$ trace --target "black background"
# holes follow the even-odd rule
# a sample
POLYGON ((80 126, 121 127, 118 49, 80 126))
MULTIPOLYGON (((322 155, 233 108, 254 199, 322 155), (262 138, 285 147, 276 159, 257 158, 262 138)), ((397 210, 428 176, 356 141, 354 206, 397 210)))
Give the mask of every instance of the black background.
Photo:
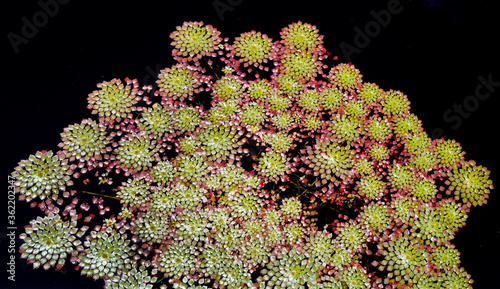
MULTIPOLYGON (((11 32, 23 37, 23 17, 31 21, 42 9, 38 1, 8 1, 3 3, 1 20, 7 20, 2 27, 2 84, 0 101, 2 106, 2 166, 4 178, 2 204, 7 202, 7 176, 19 161, 40 150, 56 150, 62 128, 91 116, 86 109, 86 95, 96 89, 96 83, 117 78, 137 78, 141 84, 152 84, 155 71, 173 65, 169 34, 185 21, 203 21, 214 26, 222 32, 222 36, 232 38, 251 30, 261 31, 276 40, 282 27, 300 20, 317 26, 325 41, 324 46, 333 55, 338 55, 340 61, 347 61, 338 47, 343 43, 355 45, 355 26, 364 31, 366 24, 374 20, 370 12, 386 9, 388 1, 282 1, 218 0, 233 6, 220 16, 214 6, 214 1, 73 1, 59 5, 59 11, 42 24, 27 43, 20 44, 16 53, 8 37, 11 32)), ((362 72, 364 81, 376 83, 384 89, 402 90, 411 100, 411 111, 419 117, 428 134, 440 127, 447 136, 461 143, 467 158, 491 169, 491 177, 497 187, 499 171, 498 111, 499 85, 487 100, 481 100, 467 118, 463 117, 456 130, 443 116, 445 112, 474 94, 481 76, 500 82, 498 31, 500 14, 486 1, 418 0, 400 0, 402 12, 392 17, 388 25, 370 39, 370 44, 351 56, 351 61, 362 72)), ((453 241, 461 253, 462 264, 475 281, 474 288, 499 288, 500 256, 500 198, 497 189, 491 192, 488 205, 471 209, 466 227, 462 228, 453 241)), ((102 281, 96 282, 73 271, 64 273, 34 269, 17 258, 15 283, 7 280, 6 269, 7 246, 5 205, 1 210, 0 282, 3 288, 102 288, 102 281)), ((25 203, 18 202, 16 210, 17 235, 23 232, 23 227, 38 213, 37 209, 30 210, 25 203)))

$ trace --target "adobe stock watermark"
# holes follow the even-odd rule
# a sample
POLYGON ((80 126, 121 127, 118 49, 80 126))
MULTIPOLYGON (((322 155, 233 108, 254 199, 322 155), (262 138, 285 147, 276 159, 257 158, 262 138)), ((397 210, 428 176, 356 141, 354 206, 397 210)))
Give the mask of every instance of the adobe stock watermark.
POLYGON ((224 20, 224 13, 228 11, 231 12, 239 5, 244 1, 242 0, 213 0, 212 4, 221 22, 224 20))
MULTIPOLYGON (((485 77, 480 75, 476 78, 479 82, 475 88, 474 93, 462 99, 462 101, 458 103, 454 103, 452 107, 444 111, 443 116, 443 121, 446 123, 451 125, 451 129, 456 130, 462 125, 464 119, 468 119, 472 113, 476 111, 480 108, 481 102, 487 100, 496 90, 500 85, 500 81, 495 81, 494 82, 492 72, 485 77)), ((447 139, 448 137, 442 127, 437 127, 431 133, 431 137, 434 139, 438 139, 442 137, 447 139)))
POLYGON ((40 29, 44 27, 48 24, 50 19, 55 17, 59 13, 60 9, 60 5, 64 5, 70 2, 70 0, 41 0, 37 2, 37 3, 40 8, 41 9, 37 11, 29 18, 24 15, 21 19, 22 25, 19 34, 11 31, 6 35, 13 49, 16 54, 20 51, 19 47, 23 44, 27 44, 38 34, 40 29))
POLYGON ((353 44, 345 42, 340 43, 339 47, 346 61, 351 62, 351 56, 354 54, 358 54, 369 45, 372 39, 376 37, 381 33, 382 29, 388 26, 392 20, 393 15, 399 14, 404 10, 399 0, 389 0, 386 8, 378 11, 370 10, 370 15, 374 18, 366 23, 363 28, 357 27, 359 26, 354 27, 355 35, 353 39, 353 44))
POLYGON ((7 242, 7 259, 3 260, 6 264, 7 268, 7 280, 14 282, 16 279, 16 238, 17 234, 16 232, 17 228, 16 223, 16 197, 14 185, 15 181, 15 178, 9 175, 8 178, 8 184, 7 207, 7 226, 6 230, 7 242))

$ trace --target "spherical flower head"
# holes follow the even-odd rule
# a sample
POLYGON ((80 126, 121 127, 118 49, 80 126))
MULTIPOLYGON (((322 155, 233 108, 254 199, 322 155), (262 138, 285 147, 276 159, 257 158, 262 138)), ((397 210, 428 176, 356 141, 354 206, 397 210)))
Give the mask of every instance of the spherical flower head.
POLYGON ((299 217, 302 211, 302 204, 298 199, 294 197, 289 197, 291 198, 284 199, 280 207, 280 211, 282 212, 284 216, 296 219, 295 218, 299 217))
POLYGON ((353 288, 360 289, 367 288, 367 285, 370 284, 370 278, 366 271, 366 269, 358 265, 359 266, 354 266, 341 271, 338 275, 338 279, 348 288, 353 288))
POLYGON ((320 109, 320 95, 318 91, 316 90, 305 90, 299 97, 299 104, 305 111, 309 112, 316 111, 320 109))
POLYGON ((157 262, 160 271, 165 273, 165 278, 172 278, 179 279, 184 275, 188 275, 194 273, 199 266, 197 258, 198 254, 199 254, 192 245, 184 242, 174 242, 163 247, 161 252, 158 257, 157 262))
POLYGON ((412 284, 417 282, 425 271, 425 267, 428 257, 428 253, 418 242, 418 241, 405 234, 400 234, 388 241, 385 241, 379 246, 380 252, 384 259, 380 263, 379 269, 389 271, 385 281, 390 281, 395 282, 401 286, 404 284, 412 284))
POLYGON ((20 193, 22 198, 27 200, 28 202, 38 197, 42 200, 46 198, 58 195, 60 191, 64 191, 66 187, 73 185, 70 176, 74 170, 68 165, 68 161, 62 152, 55 154, 51 151, 39 151, 34 155, 30 155, 28 159, 20 161, 12 175, 16 180, 14 184, 16 193, 20 193))
POLYGON ((151 270, 151 273, 145 268, 147 267, 141 265, 139 268, 134 267, 129 271, 120 273, 122 274, 116 275, 110 279, 105 279, 105 288, 108 289, 152 289, 154 284, 157 280, 157 276, 151 276, 151 274, 155 275, 157 274, 157 269, 151 270))
POLYGON ((270 95, 272 86, 271 85, 269 81, 265 79, 258 79, 248 84, 248 90, 247 94, 251 97, 252 100, 263 100, 267 98, 270 95))
POLYGON ((366 231, 363 228, 361 224, 353 221, 349 221, 340 224, 336 229, 337 236, 334 241, 334 243, 341 247, 353 252, 357 252, 360 249, 365 246, 367 235, 366 231))
POLYGON ((175 172, 173 165, 168 161, 160 161, 152 168, 151 173, 152 178, 153 177, 154 181, 163 186, 167 185, 173 180, 174 174, 174 170, 175 172))
POLYGON ((290 24, 288 27, 283 28, 280 33, 281 37, 281 42, 287 50, 294 51, 306 51, 311 52, 315 54, 322 54, 323 52, 322 44, 323 40, 323 36, 319 35, 317 27, 307 23, 302 23, 300 20, 299 22, 290 24))
POLYGON ((389 170, 389 179, 392 186, 397 189, 406 190, 412 187, 414 183, 415 179, 415 175, 409 166, 399 164, 395 162, 389 170))
POLYGON ((79 265, 82 269, 81 273, 95 279, 108 278, 121 274, 121 272, 131 269, 131 260, 135 249, 135 245, 130 245, 130 240, 127 240, 124 235, 112 230, 108 230, 107 232, 101 231, 93 233, 89 239, 84 242, 84 250, 79 256, 80 261, 79 265))
POLYGON ((368 227, 372 234, 376 236, 378 235, 388 228, 391 220, 390 218, 388 209, 386 205, 382 203, 371 203, 364 207, 361 212, 360 215, 361 222, 368 227))
POLYGON ((177 109, 173 114, 173 120, 175 129, 177 133, 188 132, 194 131, 196 127, 200 124, 202 118, 201 114, 199 110, 193 107, 186 106, 182 106, 177 109))
POLYGON ((313 148, 309 147, 307 149, 307 155, 304 159, 305 163, 312 169, 315 176, 320 176, 327 180, 343 180, 351 171, 353 164, 353 158, 354 152, 347 147, 332 141, 326 138, 319 140, 314 146, 313 148))
POLYGON ((439 244, 446 243, 454 237, 454 229, 455 222, 450 220, 442 214, 437 209, 432 207, 428 204, 423 204, 425 205, 420 206, 415 219, 414 223, 414 227, 419 230, 418 236, 427 244, 439 244))
POLYGON ((175 31, 170 34, 170 38, 173 39, 172 44, 174 48, 172 53, 174 57, 180 60, 198 60, 204 56, 208 56, 212 57, 215 56, 215 51, 219 49, 218 46, 222 40, 220 37, 220 32, 211 25, 206 25, 202 22, 184 22, 182 26, 178 26, 175 31))
POLYGON ((120 202, 129 206, 139 208, 143 207, 149 200, 150 191, 149 190, 149 184, 142 179, 137 179, 133 178, 135 179, 130 179, 120 187, 116 195, 120 200, 120 202))
POLYGON ((263 275, 257 279, 266 285, 266 288, 274 287, 275 288, 304 288, 305 285, 312 286, 315 284, 318 277, 318 265, 310 259, 304 254, 293 248, 290 251, 283 249, 276 255, 268 265, 267 268, 262 271, 263 275))
POLYGON ((332 254, 334 251, 334 246, 332 241, 333 237, 331 233, 324 231, 318 231, 310 237, 304 249, 307 254, 313 259, 323 265, 330 261, 332 254))
POLYGON ((364 198, 369 200, 378 199, 382 197, 384 193, 385 187, 385 183, 377 175, 373 174, 368 174, 370 175, 363 176, 358 183, 358 193, 364 198))
POLYGON ((255 103, 247 103, 242 107, 242 111, 240 114, 241 121, 245 124, 249 125, 250 126, 258 126, 260 125, 266 120, 267 116, 266 116, 264 108, 259 105, 255 103))
POLYGON ((126 85, 122 83, 122 81, 118 79, 113 79, 109 82, 105 81, 96 86, 101 89, 93 92, 88 96, 88 107, 91 111, 92 114, 98 114, 100 120, 104 121, 105 123, 117 121, 122 121, 120 119, 131 118, 136 104, 140 98, 137 96, 138 92, 138 87, 137 80, 126 79, 126 85))
POLYGON ((289 168, 288 160, 284 154, 272 151, 270 151, 265 153, 260 157, 258 167, 257 165, 257 170, 261 176, 265 179, 276 182, 284 176, 289 168))
POLYGON ((477 165, 474 161, 463 162, 461 167, 455 167, 449 176, 449 178, 445 183, 450 186, 447 191, 449 193, 454 193, 456 201, 460 200, 465 205, 469 207, 472 206, 480 206, 486 203, 489 195, 490 189, 493 189, 492 181, 488 178, 490 173, 485 167, 477 165))
POLYGON ((269 143, 274 151, 279 152, 285 152, 289 150, 292 146, 293 140, 287 133, 282 132, 279 132, 275 133, 271 133, 263 135, 263 140, 267 143, 269 143))
POLYGON ((389 138, 392 130, 389 122, 387 119, 383 119, 378 117, 376 117, 369 120, 368 121, 365 127, 367 132, 367 135, 376 141, 383 141, 389 138))
POLYGON ((329 87, 325 89, 324 89, 321 94, 321 104, 324 110, 329 110, 333 111, 338 109, 342 106, 344 98, 344 96, 341 90, 340 90, 336 87, 329 87))
POLYGON ((448 288, 467 289, 471 289, 473 281, 470 276, 463 268, 457 268, 453 270, 447 270, 438 275, 437 280, 438 278, 438 284, 439 288, 448 288))
POLYGON ((67 157, 72 161, 76 159, 83 161, 89 160, 93 158, 99 159, 101 154, 105 153, 110 150, 107 146, 111 140, 111 136, 107 135, 105 128, 102 124, 97 123, 91 119, 85 119, 79 124, 75 124, 65 128, 61 136, 62 141, 59 145, 64 151, 67 157))
POLYGON ((415 200, 410 197, 406 196, 402 197, 401 195, 397 197, 393 198, 390 205, 392 209, 391 216, 398 221, 398 220, 404 224, 410 224, 414 217, 416 211, 418 211, 418 204, 415 200))
POLYGON ((120 142, 118 148, 115 149, 117 161, 118 161, 121 167, 130 172, 137 172, 153 167, 153 162, 158 159, 159 146, 152 137, 143 133, 134 133, 126 135, 120 142))
POLYGON ((209 161, 213 160, 222 161, 235 156, 237 149, 241 147, 245 140, 241 138, 244 132, 237 123, 229 122, 213 124, 208 124, 200 129, 199 133, 196 138, 197 142, 201 144, 201 148, 207 156, 209 161))
POLYGON ((329 128, 336 138, 342 141, 352 142, 358 139, 360 136, 363 123, 362 121, 356 118, 343 115, 336 114, 331 121, 329 128))
POLYGON ((422 131, 423 129, 421 125, 421 122, 416 115, 412 114, 405 114, 399 115, 394 116, 393 121, 393 127, 395 134, 401 138, 405 139, 408 134, 414 134, 422 131))
POLYGON ((286 111, 279 113, 273 117, 272 118, 272 122, 275 127, 280 130, 288 130, 295 126, 296 124, 291 113, 287 111, 286 111))
POLYGON ((457 166, 464 161, 464 153, 462 149, 461 145, 454 140, 447 140, 441 139, 434 142, 434 152, 436 153, 438 162, 440 167, 447 169, 451 169, 457 166))
POLYGON ((67 257, 76 254, 76 250, 81 248, 81 242, 77 240, 75 235, 79 231, 76 227, 76 220, 70 221, 62 221, 59 215, 52 212, 43 218, 39 217, 31 221, 29 226, 25 227, 25 233, 22 233, 19 238, 24 241, 20 248, 21 258, 27 259, 28 263, 32 263, 35 269, 41 266, 46 270, 54 266, 58 270, 62 268, 66 261, 67 257))
POLYGON ((382 102, 382 109, 384 113, 388 116, 394 117, 400 115, 404 115, 408 114, 409 108, 410 103, 406 95, 399 91, 395 91, 391 89, 387 92, 383 101, 382 102))
POLYGON ((355 89, 360 87, 362 83, 362 76, 359 71, 351 64, 342 63, 334 67, 333 67, 328 76, 329 80, 335 85, 345 90, 350 90, 355 89))
POLYGON ((363 83, 360 89, 358 94, 358 98, 368 105, 375 106, 381 103, 385 95, 384 91, 376 84, 374 83, 363 83))
POLYGON ((435 184, 432 180, 427 178, 422 178, 424 179, 420 179, 416 180, 413 186, 410 191, 411 195, 420 201, 427 202, 434 198, 437 191, 437 188, 435 184))
POLYGON ((131 229, 134 234, 144 243, 160 243, 164 241, 171 234, 171 230, 169 224, 169 218, 164 217, 166 215, 158 214, 154 207, 151 212, 141 213, 133 222, 131 229))
POLYGON ((278 85, 278 87, 281 93, 288 96, 292 96, 295 95, 300 92, 302 88, 303 88, 301 83, 290 75, 286 74, 279 74, 275 79, 278 85))
POLYGON ((291 78, 300 82, 307 81, 315 78, 320 71, 320 63, 317 59, 315 55, 305 52, 298 52, 294 53, 287 53, 283 55, 281 59, 282 69, 283 73, 290 76, 291 78))
POLYGON ((203 155, 194 155, 190 156, 184 155, 179 155, 175 160, 174 166, 176 170, 174 177, 183 182, 192 182, 201 180, 208 172, 208 167, 206 159, 203 155))
POLYGON ((192 99, 195 93, 197 93, 202 79, 198 73, 192 68, 188 66, 180 64, 178 64, 173 67, 161 70, 156 82, 158 85, 160 93, 164 99, 169 98, 174 100, 178 99, 182 102, 185 98, 192 99))
POLYGON ((246 65, 253 65, 257 66, 261 64, 261 63, 265 63, 272 58, 273 48, 273 43, 272 39, 265 34, 258 32, 252 30, 251 32, 242 33, 240 36, 235 38, 235 41, 231 48, 232 51, 237 58, 246 65))
POLYGON ((427 149, 431 147, 432 140, 429 137, 426 132, 418 132, 411 134, 407 134, 405 138, 405 147, 407 151, 411 154, 420 154, 423 149, 427 149))
POLYGON ((213 95, 221 101, 226 101, 232 99, 237 99, 242 98, 245 87, 243 81, 236 76, 232 75, 227 75, 216 81, 213 88, 213 95))
POLYGON ((456 249, 454 245, 447 244, 433 248, 431 261, 434 267, 441 269, 449 270, 453 268, 458 268, 460 261, 460 252, 456 249))
POLYGON ((369 148, 369 154, 371 157, 373 159, 380 162, 381 161, 383 161, 389 158, 389 150, 384 144, 378 143, 373 143, 369 148))

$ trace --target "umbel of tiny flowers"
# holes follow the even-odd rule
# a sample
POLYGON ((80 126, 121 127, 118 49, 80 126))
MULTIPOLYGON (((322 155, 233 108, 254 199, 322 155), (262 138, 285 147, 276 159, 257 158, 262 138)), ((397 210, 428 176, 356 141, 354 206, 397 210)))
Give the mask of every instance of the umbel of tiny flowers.
POLYGON ((199 22, 185 22, 171 33, 174 64, 159 71, 156 91, 129 78, 104 81, 87 98, 91 117, 63 129, 58 151, 42 150, 21 161, 12 174, 12 183, 20 199, 41 210, 42 215, 32 220, 21 235, 20 255, 36 268, 62 270, 71 266, 83 275, 98 280, 108 288, 471 288, 472 280, 460 263, 459 252, 452 243, 456 233, 464 226, 471 207, 485 204, 493 187, 487 168, 466 159, 460 144, 454 140, 430 139, 417 116, 410 112, 409 95, 364 80, 360 71, 351 63, 340 63, 325 50, 322 36, 314 25, 298 21, 289 25, 273 38, 256 30, 242 33, 232 41, 212 26, 199 22))

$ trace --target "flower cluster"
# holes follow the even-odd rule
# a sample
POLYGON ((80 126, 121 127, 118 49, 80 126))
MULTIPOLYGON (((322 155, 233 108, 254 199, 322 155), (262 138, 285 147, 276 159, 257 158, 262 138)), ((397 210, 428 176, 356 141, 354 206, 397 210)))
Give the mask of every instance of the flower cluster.
POLYGON ((464 226, 471 207, 485 204, 493 187, 487 168, 465 159, 460 143, 453 140, 433 140, 427 135, 418 117, 410 112, 409 97, 400 91, 381 88, 377 84, 363 81, 363 76, 353 64, 339 63, 325 51, 319 30, 311 24, 298 22, 285 27, 276 39, 257 31, 242 33, 231 42, 213 27, 202 22, 186 22, 171 33, 175 64, 160 71, 156 91, 131 79, 104 81, 87 97, 92 117, 63 129, 58 152, 40 151, 19 162, 12 175, 19 198, 42 210, 44 215, 32 220, 20 236, 22 257, 35 267, 62 269, 72 266, 86 276, 101 280, 106 288, 471 288, 472 279, 460 264, 459 252, 452 243, 457 231, 464 226))

